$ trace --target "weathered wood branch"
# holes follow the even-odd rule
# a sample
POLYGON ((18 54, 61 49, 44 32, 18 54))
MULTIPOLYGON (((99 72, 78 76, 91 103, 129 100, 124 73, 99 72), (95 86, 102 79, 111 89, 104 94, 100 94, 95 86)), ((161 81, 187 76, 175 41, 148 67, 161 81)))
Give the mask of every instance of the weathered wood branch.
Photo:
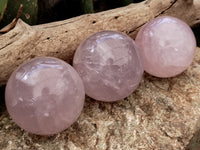
POLYGON ((163 1, 159 0, 147 0, 143 2, 138 4, 132 4, 128 6, 94 14, 84 15, 70 19, 62 21, 46 24, 35 26, 30 26, 19 20, 15 28, 9 32, 0 36, 0 85, 5 84, 8 79, 10 75, 19 65, 28 60, 34 57, 39 56, 50 56, 57 57, 69 62, 73 59, 73 55, 77 47, 85 38, 94 33, 103 30, 115 30, 123 32, 134 38, 138 31, 145 23, 154 18, 161 15, 169 15, 177 17, 185 21, 191 26, 195 24, 200 22, 200 0, 167 0, 163 1))

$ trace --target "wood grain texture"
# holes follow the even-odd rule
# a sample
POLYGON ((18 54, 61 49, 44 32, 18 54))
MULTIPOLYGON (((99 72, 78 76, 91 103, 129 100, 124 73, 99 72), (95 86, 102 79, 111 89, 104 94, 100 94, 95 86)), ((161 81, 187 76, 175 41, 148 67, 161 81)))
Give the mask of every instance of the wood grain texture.
MULTIPOLYGON (((11 149, 22 150, 36 149, 39 150, 101 150, 177 150, 200 150, 200 89, 200 48, 197 48, 197 53, 192 63, 186 71, 179 75, 173 78, 162 79, 153 77, 145 73, 140 85, 135 92, 123 100, 115 103, 106 103, 95 101, 87 97, 83 111, 78 119, 72 126, 61 133, 53 136, 46 137, 33 135, 21 129, 12 121, 7 112, 4 105, 0 104, 0 149, 5 150, 11 149)), ((145 23, 151 19, 161 15, 171 15, 179 18, 185 21, 191 26, 200 23, 200 0, 148 0, 142 3, 129 5, 130 6, 90 15, 85 15, 67 20, 35 26, 29 26, 20 20, 15 28, 9 32, 0 36, 0 85, 4 85, 12 72, 16 67, 30 59, 37 56, 51 56, 60 58, 69 62, 73 60, 73 55, 77 47, 85 38, 94 33, 103 30, 114 30, 126 33, 134 38, 138 31, 145 23)), ((0 97, 0 102, 3 103, 4 99, 0 97)))
POLYGON ((37 56, 51 56, 60 58, 68 62, 72 61, 74 52, 80 43, 86 38, 92 34, 104 30, 114 30, 126 33, 134 39, 138 31, 145 23, 154 18, 161 15, 169 15, 177 17, 188 23, 191 26, 199 22, 200 12, 200 1, 196 0, 164 0, 166 1, 158 0, 147 0, 137 4, 132 4, 128 6, 107 11, 88 15, 84 15, 67 20, 34 26, 30 26, 19 20, 15 28, 9 32, 0 36, 0 85, 4 85, 7 81, 10 75, 19 65, 28 60, 37 56))

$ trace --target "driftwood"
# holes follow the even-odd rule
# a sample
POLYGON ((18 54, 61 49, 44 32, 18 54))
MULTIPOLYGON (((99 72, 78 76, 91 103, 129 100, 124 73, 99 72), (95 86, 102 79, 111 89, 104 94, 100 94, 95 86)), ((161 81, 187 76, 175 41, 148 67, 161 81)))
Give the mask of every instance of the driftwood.
MULTIPOLYGON (((199 99, 200 95, 200 48, 197 48, 197 52, 193 62, 185 72, 173 78, 163 79, 153 77, 149 75, 145 74, 137 90, 124 100, 113 103, 106 103, 94 101, 87 97, 83 111, 78 119, 71 127, 59 134, 49 137, 43 137, 30 134, 22 130, 10 119, 5 107, 0 107, 0 149, 41 149, 92 150, 133 150, 166 150, 200 150, 200 103, 199 99)), ((139 4, 133 4, 129 6, 95 14, 85 15, 67 20, 53 23, 35 26, 30 26, 19 20, 15 28, 9 32, 0 36, 0 85, 5 84, 9 76, 16 67, 22 63, 36 56, 53 56, 71 62, 75 50, 82 40, 94 33, 103 30, 116 30, 126 33, 134 38, 141 26, 151 19, 161 15, 169 15, 177 17, 185 21, 191 26, 195 25, 200 23, 200 0, 148 0, 139 4)), ((0 98, 0 103, 5 101, 0 98)))
POLYGON ((183 20, 192 26, 200 22, 200 0, 147 0, 143 2, 138 4, 132 4, 128 6, 94 14, 83 15, 81 16, 66 20, 52 23, 34 26, 30 26, 19 20, 17 24, 14 29, 7 33, 0 36, 0 85, 5 84, 8 79, 10 75, 19 65, 28 60, 37 56, 50 56, 57 57, 69 62, 73 59, 73 55, 77 47, 85 38, 94 33, 103 30, 115 30, 123 32, 134 38, 139 30, 145 23, 154 18, 161 15, 169 15, 177 17, 183 20))

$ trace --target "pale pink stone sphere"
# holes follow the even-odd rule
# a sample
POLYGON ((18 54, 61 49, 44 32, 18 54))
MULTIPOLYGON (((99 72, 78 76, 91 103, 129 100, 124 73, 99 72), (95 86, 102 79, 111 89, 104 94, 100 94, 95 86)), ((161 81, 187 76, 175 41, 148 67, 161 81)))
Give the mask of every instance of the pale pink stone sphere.
POLYGON ((194 35, 192 31, 188 25, 182 21, 173 17, 165 16, 163 17, 159 17, 152 20, 145 25, 139 32, 136 38, 136 43, 140 49, 141 56, 143 60, 144 70, 150 74, 154 76, 161 77, 172 77, 177 75, 183 72, 191 63, 195 54, 196 45, 196 41, 194 35))
POLYGON ((9 113, 12 119, 22 128, 32 133, 42 135, 48 135, 55 134, 64 130, 70 126, 77 119, 80 114, 84 104, 84 100, 85 96, 84 87, 81 79, 75 70, 68 64, 61 60, 55 58, 47 57, 40 57, 32 60, 20 66, 17 70, 13 72, 7 84, 5 93, 6 105, 9 113))
POLYGON ((143 72, 143 69, 141 61, 137 51, 138 51, 134 41, 126 35, 118 32, 112 31, 104 31, 94 34, 86 39, 78 48, 74 56, 73 65, 81 77, 85 86, 86 94, 94 99, 107 102, 115 101, 120 100, 126 97, 132 93, 136 88, 141 80, 143 72))

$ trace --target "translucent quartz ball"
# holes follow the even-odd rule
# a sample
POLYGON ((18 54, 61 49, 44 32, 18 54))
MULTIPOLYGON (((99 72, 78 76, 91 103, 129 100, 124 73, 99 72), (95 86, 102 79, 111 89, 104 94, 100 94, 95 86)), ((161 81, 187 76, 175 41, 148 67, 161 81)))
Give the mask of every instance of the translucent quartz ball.
POLYGON ((173 17, 165 16, 163 17, 159 17, 152 20, 143 27, 139 32, 136 38, 136 43, 140 49, 142 59, 143 59, 144 70, 150 74, 159 77, 171 77, 179 74, 185 70, 191 63, 195 54, 196 45, 196 41, 194 35, 192 31, 188 25, 182 21, 173 17))
POLYGON ((32 133, 42 135, 46 135, 55 134, 65 129, 71 125, 77 119, 80 114, 84 104, 84 100, 85 96, 84 87, 81 79, 75 70, 68 64, 61 60, 55 58, 47 57, 40 57, 32 60, 20 66, 17 70, 13 72, 7 84, 5 96, 6 100, 6 105, 9 113, 12 119, 22 128, 32 133))
POLYGON ((97 100, 109 102, 119 100, 124 98, 131 94, 137 87, 142 77, 143 69, 141 61, 137 51, 138 51, 134 41, 126 35, 118 32, 112 31, 104 31, 94 34, 86 39, 78 48, 74 56, 73 65, 81 77, 83 81, 87 95, 97 100))

